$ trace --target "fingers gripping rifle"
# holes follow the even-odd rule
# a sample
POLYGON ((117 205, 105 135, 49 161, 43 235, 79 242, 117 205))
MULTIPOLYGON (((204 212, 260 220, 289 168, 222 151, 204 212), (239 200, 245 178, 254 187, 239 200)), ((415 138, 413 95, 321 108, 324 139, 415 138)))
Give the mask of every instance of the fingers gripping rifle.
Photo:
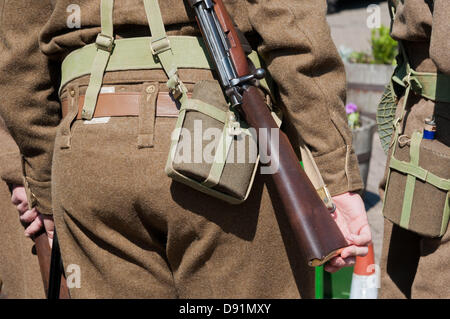
POLYGON ((257 130, 260 145, 267 145, 267 154, 270 154, 270 165, 279 169, 271 175, 285 213, 299 247, 304 250, 310 266, 319 266, 340 253, 341 249, 348 244, 327 209, 300 165, 297 157, 287 137, 279 128, 265 102, 263 97, 255 86, 255 80, 264 78, 266 72, 262 69, 257 69, 254 73, 250 73, 250 68, 233 23, 227 12, 222 0, 188 0, 189 4, 194 8, 199 26, 217 71, 218 76, 225 93, 228 97, 232 107, 237 108, 250 126, 257 130), (274 140, 271 136, 273 129, 278 130, 279 139, 274 140))

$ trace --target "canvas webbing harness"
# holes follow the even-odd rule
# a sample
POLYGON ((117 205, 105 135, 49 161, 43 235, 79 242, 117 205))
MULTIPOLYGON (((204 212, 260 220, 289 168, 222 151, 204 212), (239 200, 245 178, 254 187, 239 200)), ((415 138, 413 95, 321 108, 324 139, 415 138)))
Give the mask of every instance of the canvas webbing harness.
MULTIPOLYGON (((114 0, 101 0, 101 32, 97 37, 95 45, 95 56, 93 60, 91 69, 83 70, 74 68, 73 64, 82 57, 86 60, 90 60, 90 55, 93 48, 85 48, 84 54, 78 53, 68 59, 63 67, 63 84, 87 71, 91 75, 82 112, 82 119, 87 120, 92 119, 102 84, 104 74, 107 70, 113 51, 118 52, 113 70, 121 70, 163 68, 168 78, 167 85, 173 98, 179 101, 181 105, 177 126, 182 124, 185 118, 186 112, 190 110, 200 112, 224 123, 223 136, 220 140, 211 170, 208 178, 202 183, 205 187, 210 188, 218 184, 222 175, 228 153, 233 141, 233 136, 227 132, 237 125, 230 113, 225 112, 213 106, 198 100, 189 99, 186 87, 180 79, 178 73, 178 66, 205 69, 212 69, 198 40, 192 37, 177 37, 169 38, 166 33, 159 5, 157 0, 143 0, 145 10, 152 36, 148 42, 149 38, 134 38, 115 41, 113 31, 113 14, 114 0), (195 54, 188 54, 198 58, 184 63, 186 54, 183 49, 195 54), (171 44, 172 40, 180 47, 179 54, 174 54, 171 44), (151 56, 141 52, 150 50, 151 56), (135 56, 128 54, 134 52, 135 56)), ((181 129, 178 135, 175 145, 181 135, 181 129)), ((90 64, 82 63, 86 66, 90 64)))
MULTIPOLYGON (((389 164, 389 171, 387 180, 386 191, 388 190, 390 173, 392 169, 407 175, 407 178, 403 201, 400 223, 401 227, 408 228, 411 213, 414 191, 417 179, 432 185, 442 190, 447 191, 447 197, 444 206, 444 213, 441 230, 441 235, 445 231, 450 215, 449 199, 450 193, 450 180, 439 177, 429 171, 422 168, 419 164, 420 145, 422 140, 423 134, 421 130, 414 131, 410 140, 410 161, 408 162, 398 160, 394 157, 397 144, 403 133, 403 120, 406 115, 406 107, 409 101, 411 91, 429 100, 450 103, 450 76, 443 74, 417 72, 411 68, 405 48, 399 40, 400 58, 400 62, 395 71, 392 77, 392 84, 399 86, 404 93, 404 99, 397 117, 393 121, 394 132, 390 147, 393 147, 389 164)), ((395 5, 389 0, 391 18, 395 19, 395 5)))
MULTIPOLYGON (((90 80, 86 95, 82 113, 82 118, 86 120, 92 119, 95 109, 97 100, 101 87, 104 75, 115 44, 113 30, 113 12, 114 0, 101 0, 101 33, 97 35, 96 44, 97 51, 92 66, 90 80)), ((152 35, 150 43, 151 54, 157 58, 168 77, 167 85, 171 91, 172 95, 182 103, 187 99, 187 90, 178 76, 178 66, 171 47, 170 42, 166 34, 157 0, 143 0, 148 21, 152 35)))
MULTIPOLYGON (((194 180, 190 180, 190 184, 193 188, 198 189, 229 202, 235 202, 233 198, 212 189, 219 182, 224 169, 226 159, 231 148, 234 134, 250 134, 249 130, 239 126, 233 111, 225 112, 212 105, 188 97, 186 87, 180 79, 178 73, 179 68, 212 70, 213 66, 207 55, 205 46, 200 38, 188 36, 167 36, 164 25, 159 5, 157 0, 143 0, 146 14, 151 33, 151 38, 145 37, 130 38, 115 40, 113 30, 113 14, 114 0, 101 0, 101 31, 97 36, 95 44, 88 45, 69 54, 62 63, 62 77, 60 89, 60 93, 67 83, 82 76, 91 75, 82 112, 82 119, 87 120, 92 119, 103 81, 104 72, 109 71, 155 69, 163 69, 168 77, 167 85, 172 96, 180 102, 181 106, 176 127, 181 127, 185 118, 187 111, 196 111, 208 115, 224 124, 224 128, 209 176, 202 184, 194 180)), ((302 143, 300 150, 305 169, 321 198, 330 209, 333 207, 331 197, 309 149, 302 143)), ((257 68, 261 67, 261 63, 257 54, 254 50, 248 57, 257 68)), ((173 138, 168 164, 173 158, 176 144, 180 138, 181 129, 179 135, 173 138)), ((265 78, 259 83, 266 93, 271 94, 268 82, 265 78)), ((187 177, 179 175, 172 178, 182 178, 186 181, 187 177)))

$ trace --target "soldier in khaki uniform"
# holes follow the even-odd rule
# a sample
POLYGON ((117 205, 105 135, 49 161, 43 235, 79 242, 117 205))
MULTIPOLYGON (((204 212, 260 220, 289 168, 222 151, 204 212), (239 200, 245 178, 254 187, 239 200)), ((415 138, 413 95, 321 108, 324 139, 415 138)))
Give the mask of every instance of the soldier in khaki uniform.
MULTIPOLYGON (((441 213, 446 199, 448 205, 448 188, 442 191, 447 197, 443 199, 429 193, 421 196, 420 192, 429 189, 438 191, 434 186, 421 187, 420 183, 426 184, 421 180, 409 200, 403 198, 404 185, 394 188, 390 184, 385 194, 397 197, 399 205, 395 210, 391 204, 385 206, 384 214, 392 219, 402 211, 402 207, 412 201, 413 209, 409 226, 429 225, 421 228, 442 227, 443 236, 433 238, 408 229, 387 219, 385 221, 383 248, 381 265, 382 269, 380 298, 450 298, 449 284, 450 278, 450 234, 444 215, 442 224, 442 219, 432 222, 430 211, 441 213), (422 211, 413 210, 416 205, 424 205, 422 211)), ((391 1, 395 6, 395 17, 392 28, 392 37, 400 41, 405 49, 411 68, 417 72, 436 73, 450 75, 450 63, 449 54, 450 50, 449 29, 450 8, 446 0, 429 1, 421 0, 406 0, 404 1, 391 1)), ((435 139, 432 143, 420 145, 434 145, 433 153, 440 158, 427 158, 427 153, 421 153, 420 165, 425 167, 431 172, 448 181, 450 169, 450 121, 450 103, 439 95, 439 86, 435 93, 437 97, 424 97, 427 93, 425 88, 419 91, 413 86, 405 111, 404 137, 411 138, 414 130, 423 130, 425 119, 435 116, 437 130, 435 139)), ((402 97, 397 105, 397 117, 404 101, 402 97)), ((386 187, 386 175, 381 184, 382 194, 386 187)), ((444 90, 449 91, 448 81, 444 90)))
POLYGON ((11 202, 11 190, 14 189, 17 196, 23 190, 22 183, 22 171, 20 165, 20 156, 18 148, 7 131, 2 119, 0 117, 0 211, 0 279, 2 283, 0 289, 1 296, 8 298, 45 298, 44 289, 39 268, 37 256, 32 254, 33 242, 28 238, 24 236, 24 229, 20 222, 18 217, 19 213, 11 202))
MULTIPOLYGON (((167 97, 166 74, 161 70, 133 70, 105 73, 102 84, 109 94, 100 92, 97 108, 103 103, 111 107, 94 121, 83 121, 77 108, 90 80, 89 75, 82 75, 65 84, 61 92, 63 115, 58 97, 61 63, 69 53, 95 41, 100 31, 100 1, 32 1, 4 2, 1 28, 0 93, 5 102, 1 112, 11 128, 25 158, 25 169, 32 202, 41 214, 50 216, 53 212, 65 266, 78 265, 80 270, 80 287, 71 289, 71 297, 99 298, 237 298, 310 298, 314 296, 313 268, 307 266, 300 247, 296 247, 284 216, 276 210, 277 198, 266 189, 267 176, 257 175, 251 194, 244 204, 233 206, 172 181, 164 172, 177 111, 167 97), (115 117, 111 112, 117 97, 139 94, 141 102, 135 114, 123 114, 132 102, 120 105, 115 117), (79 11, 80 28, 67 26, 68 19, 73 25, 79 11)), ((345 85, 344 69, 332 41, 325 18, 326 2, 314 0, 300 1, 241 1, 224 1, 238 26, 263 59, 278 88, 277 103, 285 113, 285 128, 294 147, 298 150, 300 137, 308 144, 337 205, 337 221, 351 245, 326 267, 332 271, 351 264, 355 256, 367 254, 370 232, 361 198, 355 192, 363 188, 344 111, 345 85)), ((150 35, 143 0, 124 0, 114 2, 114 33, 116 39, 150 35)), ((200 36, 193 13, 187 4, 179 0, 159 2, 167 35, 200 36)), ((190 91, 199 79, 214 79, 210 69, 179 69, 179 76, 190 91)))

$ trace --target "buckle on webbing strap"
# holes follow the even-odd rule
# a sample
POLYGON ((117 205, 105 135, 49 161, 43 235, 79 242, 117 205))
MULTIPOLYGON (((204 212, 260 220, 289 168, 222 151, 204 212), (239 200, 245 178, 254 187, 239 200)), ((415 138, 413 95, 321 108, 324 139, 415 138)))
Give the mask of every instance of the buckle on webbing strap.
POLYGON ((178 100, 183 94, 187 92, 186 88, 182 82, 179 78, 177 74, 175 74, 171 76, 167 82, 167 87, 169 88, 170 92, 170 93, 174 98, 178 100))
POLYGON ((114 38, 111 36, 106 35, 101 33, 100 32, 97 36, 96 41, 96 46, 97 48, 108 52, 112 52, 114 45, 114 38))
POLYGON ((423 87, 419 80, 415 77, 411 77, 410 80, 411 89, 416 93, 416 94, 421 95, 423 90, 423 87))
POLYGON ((151 51, 153 55, 157 55, 162 53, 166 51, 171 49, 170 42, 167 36, 164 36, 164 37, 157 39, 153 40, 152 38, 150 46, 151 50, 151 51))

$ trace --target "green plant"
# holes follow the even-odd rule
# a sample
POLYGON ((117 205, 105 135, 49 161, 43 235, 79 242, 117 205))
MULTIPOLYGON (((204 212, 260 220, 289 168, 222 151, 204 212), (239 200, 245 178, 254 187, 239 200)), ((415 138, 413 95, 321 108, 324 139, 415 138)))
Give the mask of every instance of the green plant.
POLYGON ((381 27, 377 29, 373 29, 371 35, 371 46, 372 50, 371 54, 364 52, 352 52, 349 59, 353 63, 378 64, 394 64, 396 55, 397 55, 398 51, 397 41, 391 38, 389 28, 381 24, 381 27))
POLYGON ((398 52, 398 48, 397 41, 391 38, 389 29, 383 25, 380 28, 372 30, 371 38, 372 52, 374 59, 374 64, 392 64, 398 52))
POLYGON ((373 57, 369 54, 365 52, 361 51, 358 52, 353 52, 350 54, 349 61, 353 63, 354 63, 373 64, 374 62, 373 57))

